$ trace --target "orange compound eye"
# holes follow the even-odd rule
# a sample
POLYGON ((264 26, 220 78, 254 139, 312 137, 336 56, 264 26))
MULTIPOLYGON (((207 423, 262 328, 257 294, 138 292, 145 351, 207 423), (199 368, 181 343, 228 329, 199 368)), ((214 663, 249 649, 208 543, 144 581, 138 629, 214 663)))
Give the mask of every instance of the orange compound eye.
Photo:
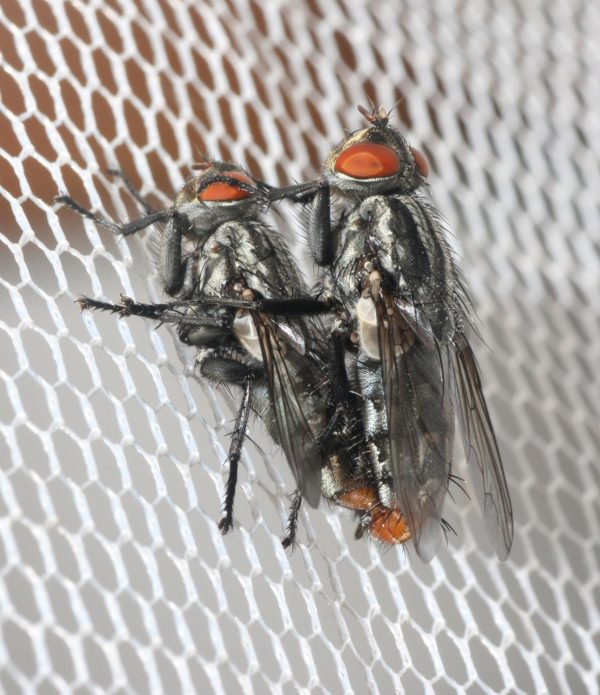
POLYGON ((426 158, 423 153, 414 147, 410 147, 411 152, 414 158, 416 167, 420 175, 426 178, 428 177, 430 170, 428 162, 426 158))
POLYGON ((337 172, 354 178, 363 179, 386 177, 392 176, 398 173, 400 169, 400 159, 394 150, 385 145, 369 142, 361 142, 348 147, 340 153, 334 165, 337 172))
POLYGON ((400 544, 406 542, 411 538, 411 534, 405 521, 400 511, 396 508, 391 510, 387 509, 381 510, 372 514, 372 520, 369 529, 371 536, 376 540, 389 544, 400 544))
MULTIPOLYGON (((198 198, 202 201, 210 202, 217 201, 233 201, 247 198, 251 195, 249 191, 230 183, 217 181, 208 185, 206 188, 199 193, 198 198)), ((236 171, 229 171, 220 173, 221 176, 236 180, 249 186, 254 186, 253 182, 246 174, 236 171)))

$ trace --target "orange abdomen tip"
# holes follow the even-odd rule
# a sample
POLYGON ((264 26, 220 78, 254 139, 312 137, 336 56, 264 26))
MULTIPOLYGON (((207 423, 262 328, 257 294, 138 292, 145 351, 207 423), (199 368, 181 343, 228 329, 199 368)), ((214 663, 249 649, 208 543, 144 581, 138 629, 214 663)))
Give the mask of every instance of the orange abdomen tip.
POLYGON ((369 526, 369 532, 374 539, 387 544, 401 544, 411 539, 411 533, 401 513, 398 509, 383 509, 376 512, 372 515, 372 520, 369 526))
POLYGON ((341 152, 334 165, 337 172, 355 178, 362 179, 386 177, 392 176, 398 173, 400 169, 400 159, 393 149, 385 145, 369 142, 361 142, 348 147, 341 152))
POLYGON ((345 491, 336 497, 336 502, 341 505, 353 509, 366 511, 377 504, 377 498, 373 489, 365 486, 345 491))
MULTIPOLYGON (((210 202, 215 201, 233 201, 250 197, 250 192, 233 184, 222 182, 216 182, 208 185, 197 197, 202 201, 210 202)), ((228 171, 221 174, 222 176, 237 180, 249 186, 254 186, 253 182, 247 175, 242 172, 234 171, 228 171)))

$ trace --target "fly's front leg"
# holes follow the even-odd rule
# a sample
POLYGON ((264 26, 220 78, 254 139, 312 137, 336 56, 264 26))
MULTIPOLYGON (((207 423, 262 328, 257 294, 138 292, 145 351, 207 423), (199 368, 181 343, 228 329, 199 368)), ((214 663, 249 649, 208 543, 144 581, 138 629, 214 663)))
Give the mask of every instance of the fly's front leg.
POLYGON ((331 230, 330 191, 329 185, 322 179, 280 188, 271 188, 268 192, 269 201, 275 201, 285 199, 310 205, 310 209, 308 229, 308 242, 315 262, 321 266, 330 266, 333 261, 333 242, 331 230))
MULTIPOLYGON (((65 205, 84 217, 104 227, 121 236, 128 236, 158 223, 167 223, 160 237, 159 270, 159 275, 165 291, 171 295, 176 295, 185 284, 187 261, 182 260, 182 243, 184 235, 188 230, 190 226, 188 218, 172 208, 166 210, 151 212, 144 217, 122 225, 114 223, 103 216, 87 209, 68 196, 60 196, 55 198, 55 202, 65 205)), ((148 204, 137 193, 136 198, 150 211, 148 204)))
POLYGON ((160 242, 158 264, 159 275, 164 289, 167 293, 173 296, 178 294, 184 288, 189 291, 185 286, 187 276, 189 281, 188 267, 193 262, 191 258, 184 260, 182 256, 182 247, 184 235, 190 229, 190 223, 187 217, 178 213, 174 213, 161 233, 160 242))
POLYGON ((144 229, 154 224, 167 221, 175 217, 182 217, 172 208, 155 212, 146 216, 122 225, 117 224, 97 213, 93 212, 79 204, 74 199, 69 196, 59 196, 54 199, 56 203, 63 204, 87 219, 92 221, 99 225, 109 229, 114 233, 123 236, 128 236, 144 229))
POLYGON ((320 266, 330 266, 333 261, 333 243, 331 225, 330 192, 329 186, 324 185, 318 189, 311 205, 308 228, 308 241, 315 263, 320 266))

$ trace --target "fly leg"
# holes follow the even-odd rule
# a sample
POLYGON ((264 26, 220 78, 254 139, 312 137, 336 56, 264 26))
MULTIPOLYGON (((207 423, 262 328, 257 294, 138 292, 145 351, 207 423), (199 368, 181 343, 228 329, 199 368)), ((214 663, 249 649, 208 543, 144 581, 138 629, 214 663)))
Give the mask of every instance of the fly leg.
MULTIPOLYGON (((260 373, 239 361, 220 356, 218 350, 209 348, 201 352, 202 356, 199 361, 200 374, 204 377, 218 383, 231 383, 241 385, 243 389, 243 395, 237 415, 227 459, 229 471, 223 506, 223 516, 218 524, 223 536, 233 528, 233 511, 238 472, 238 466, 247 429, 249 414, 252 407, 252 390, 256 382, 260 377, 260 373)), ((204 341, 199 334, 199 328, 195 336, 194 344, 200 344, 204 341)))
POLYGON ((282 540, 282 546, 286 549, 291 547, 293 549, 295 545, 296 539, 297 524, 299 512, 303 498, 300 490, 296 490, 293 494, 293 500, 290 509, 286 531, 287 531, 286 535, 282 540))
POLYGON ((335 435, 338 430, 338 426, 341 421, 344 414, 344 404, 338 403, 326 426, 318 436, 316 442, 321 452, 326 452, 329 443, 335 435))
POLYGON ((333 261, 334 250, 333 245, 333 235, 331 231, 330 187, 323 179, 309 182, 280 188, 272 188, 268 194, 271 201, 286 199, 301 203, 310 203, 310 209, 308 227, 308 243, 315 262, 320 266, 330 266, 333 261))
MULTIPOLYGON (((186 306, 182 303, 147 304, 135 302, 131 298, 121 295, 121 303, 113 303, 96 300, 82 296, 75 300, 82 310, 89 309, 107 311, 116 314, 120 317, 136 316, 157 321, 161 323, 174 323, 179 325, 180 331, 184 328, 188 329, 212 326, 216 328, 225 328, 224 319, 212 316, 202 315, 184 314, 179 307, 186 306)), ((187 340, 183 342, 193 343, 187 340)))
POLYGON ((321 186, 317 192, 312 203, 309 217, 308 232, 308 242, 315 261, 319 266, 331 266, 334 256, 333 237, 331 229, 330 191, 328 186, 321 186))
POLYGON ((243 398, 236 419, 235 427, 233 432, 227 460, 229 471, 223 508, 224 514, 219 523, 219 528, 224 536, 233 526, 233 510, 238 471, 238 466, 240 458, 247 427, 248 419, 251 407, 251 390, 252 378, 247 378, 244 383, 243 398))
POLYGON ((318 437, 317 442, 321 451, 326 452, 331 441, 341 436, 346 439, 346 444, 360 434, 356 430, 360 419, 352 415, 355 404, 356 396, 351 393, 345 362, 345 334, 343 330, 334 330, 331 335, 332 349, 329 361, 330 376, 329 380, 331 405, 328 410, 328 423, 318 437))
POLYGON ((365 512, 357 511, 358 523, 354 533, 354 538, 357 540, 361 539, 369 528, 371 521, 371 517, 369 513, 365 512))
POLYGON ((199 361, 201 375, 213 381, 238 384, 243 386, 243 396, 237 415, 227 460, 229 472, 224 502, 224 515, 218 524, 222 533, 226 534, 233 526, 233 509, 239 462, 251 407, 251 391, 254 382, 261 374, 240 361, 223 357, 218 354, 218 346, 224 343, 230 334, 230 328, 227 324, 227 317, 210 316, 205 314, 183 314, 179 308, 189 306, 187 302, 172 302, 164 304, 145 304, 137 303, 127 297, 122 297, 122 304, 116 304, 83 298, 77 300, 82 309, 97 309, 118 313, 121 317, 134 315, 164 322, 176 323, 182 341, 200 348, 202 356, 199 361))
MULTIPOLYGON (((186 274, 187 261, 182 258, 182 241, 185 233, 190 227, 190 223, 187 217, 173 208, 148 213, 143 217, 124 224, 118 224, 84 207, 68 196, 58 196, 54 201, 70 208, 82 216, 110 230, 115 234, 122 236, 128 236, 158 223, 166 223, 160 237, 160 248, 158 262, 159 273, 164 290, 171 295, 177 295, 184 285, 186 274)), ((142 202, 146 210, 151 209, 132 186, 130 189, 138 201, 142 202)))
POLYGON ((115 304, 103 302, 83 296, 77 298, 77 302, 83 310, 88 308, 106 310, 126 316, 135 315, 167 322, 173 320, 173 316, 177 316, 182 324, 194 324, 195 314, 184 313, 186 309, 194 309, 211 306, 216 307, 226 307, 279 315, 291 316, 321 313, 330 310, 330 304, 308 297, 304 297, 285 299, 261 299, 254 301, 223 297, 206 296, 164 303, 145 304, 136 302, 125 295, 121 295, 121 304, 115 304))
POLYGON ((74 199, 69 196, 59 196, 55 198, 55 202, 65 205, 87 219, 92 221, 99 225, 109 229, 114 233, 123 236, 128 236, 144 229, 154 224, 183 217, 173 209, 168 209, 154 212, 143 217, 128 223, 120 225, 111 221, 99 214, 93 212, 79 204, 74 199))

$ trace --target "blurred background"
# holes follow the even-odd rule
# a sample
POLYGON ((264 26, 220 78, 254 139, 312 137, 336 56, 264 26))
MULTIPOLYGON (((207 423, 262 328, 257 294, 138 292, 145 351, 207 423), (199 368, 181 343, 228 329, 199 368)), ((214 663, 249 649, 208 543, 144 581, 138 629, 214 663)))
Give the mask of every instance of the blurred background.
MULTIPOLYGON (((115 0, 60 2, 2 0, 0 4, 0 531, 0 681, 3 692, 136 692, 487 693, 596 692, 600 686, 599 473, 599 361, 600 5, 582 0, 443 0, 299 2, 115 0), (280 453, 254 420, 240 473, 235 532, 223 538, 217 530, 234 402, 196 379, 193 353, 178 343, 168 328, 104 315, 81 315, 72 300, 81 293, 116 301, 121 291, 141 301, 161 300, 145 233, 123 241, 66 211, 55 211, 52 197, 63 192, 119 221, 140 215, 127 192, 103 173, 109 166, 124 169, 154 205, 166 206, 202 154, 242 162, 255 174, 276 185, 314 177, 330 147, 363 122, 355 106, 370 102, 394 108, 393 121, 430 160, 433 197, 448 222, 478 313, 484 342, 476 347, 513 497, 516 541, 507 563, 498 563, 483 532, 476 505, 459 493, 445 512, 457 533, 427 567, 412 552, 354 540, 354 519, 341 509, 302 510, 297 552, 287 555, 280 546, 293 482, 280 453)), ((300 227, 286 212, 274 220, 304 259, 300 227)))

